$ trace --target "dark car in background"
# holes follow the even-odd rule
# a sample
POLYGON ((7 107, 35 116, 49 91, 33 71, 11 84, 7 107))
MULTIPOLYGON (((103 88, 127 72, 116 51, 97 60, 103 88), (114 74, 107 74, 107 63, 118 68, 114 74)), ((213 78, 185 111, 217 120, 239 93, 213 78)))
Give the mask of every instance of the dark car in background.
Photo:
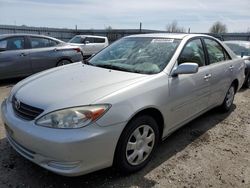
POLYGON ((0 79, 26 76, 54 67, 75 62, 81 61, 83 58, 82 52, 80 48, 70 45, 64 42, 54 38, 45 36, 38 35, 18 34, 8 34, 4 35, 0 35, 0 79))
POLYGON ((233 41, 224 41, 225 44, 239 57, 243 58, 245 61, 246 66, 245 73, 246 76, 244 86, 247 86, 245 87, 250 88, 250 41, 239 41, 235 40, 233 41))

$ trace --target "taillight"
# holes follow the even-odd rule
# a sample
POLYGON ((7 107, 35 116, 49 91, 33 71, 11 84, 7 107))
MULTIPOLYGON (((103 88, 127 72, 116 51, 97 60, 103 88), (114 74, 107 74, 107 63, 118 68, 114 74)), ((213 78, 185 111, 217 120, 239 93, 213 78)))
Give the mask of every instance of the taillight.
POLYGON ((81 52, 80 48, 76 48, 72 49, 79 53, 80 52, 81 52))

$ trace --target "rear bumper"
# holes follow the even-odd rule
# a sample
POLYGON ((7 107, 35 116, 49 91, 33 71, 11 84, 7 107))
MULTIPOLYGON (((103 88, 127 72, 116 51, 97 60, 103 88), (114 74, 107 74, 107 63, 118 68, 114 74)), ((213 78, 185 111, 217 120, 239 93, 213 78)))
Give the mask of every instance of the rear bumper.
POLYGON ((53 129, 35 125, 33 121, 26 121, 16 117, 12 109, 11 105, 7 104, 8 102, 4 101, 1 106, 2 118, 5 125, 7 138, 12 147, 23 156, 36 164, 56 173, 67 176, 74 176, 86 174, 112 165, 115 150, 117 142, 125 124, 118 124, 101 128, 98 124, 93 124, 83 128, 67 130, 53 129))

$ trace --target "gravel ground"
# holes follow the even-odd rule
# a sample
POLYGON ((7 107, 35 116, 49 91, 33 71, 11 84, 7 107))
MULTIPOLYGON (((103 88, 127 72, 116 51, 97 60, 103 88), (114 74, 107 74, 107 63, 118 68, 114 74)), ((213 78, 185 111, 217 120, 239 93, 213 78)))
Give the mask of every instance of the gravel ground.
MULTIPOLYGON (((67 187, 227 187, 250 187, 250 102, 250 90, 241 90, 236 96, 233 108, 229 113, 223 114, 216 109, 212 110, 175 132, 162 143, 157 150, 154 157, 147 167, 137 173, 125 177, 116 173, 110 168, 83 176, 71 178, 60 176, 43 169, 23 158, 12 149, 6 140, 2 122, 0 124, 0 188, 9 187, 58 187, 62 188, 67 187)), ((11 88, 18 80, 8 80, 0 83, 0 103, 7 95, 11 88)))

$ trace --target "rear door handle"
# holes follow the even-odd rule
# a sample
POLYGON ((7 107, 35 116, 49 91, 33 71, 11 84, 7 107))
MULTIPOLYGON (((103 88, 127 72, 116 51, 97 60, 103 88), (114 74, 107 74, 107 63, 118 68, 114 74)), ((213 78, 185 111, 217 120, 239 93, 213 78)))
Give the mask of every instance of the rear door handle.
POLYGON ((232 64, 229 68, 232 72, 233 71, 234 67, 232 64))
POLYGON ((23 57, 27 55, 28 54, 23 53, 22 52, 19 56, 23 57))
POLYGON ((208 74, 204 76, 204 80, 208 81, 211 77, 213 75, 210 74, 208 74))

